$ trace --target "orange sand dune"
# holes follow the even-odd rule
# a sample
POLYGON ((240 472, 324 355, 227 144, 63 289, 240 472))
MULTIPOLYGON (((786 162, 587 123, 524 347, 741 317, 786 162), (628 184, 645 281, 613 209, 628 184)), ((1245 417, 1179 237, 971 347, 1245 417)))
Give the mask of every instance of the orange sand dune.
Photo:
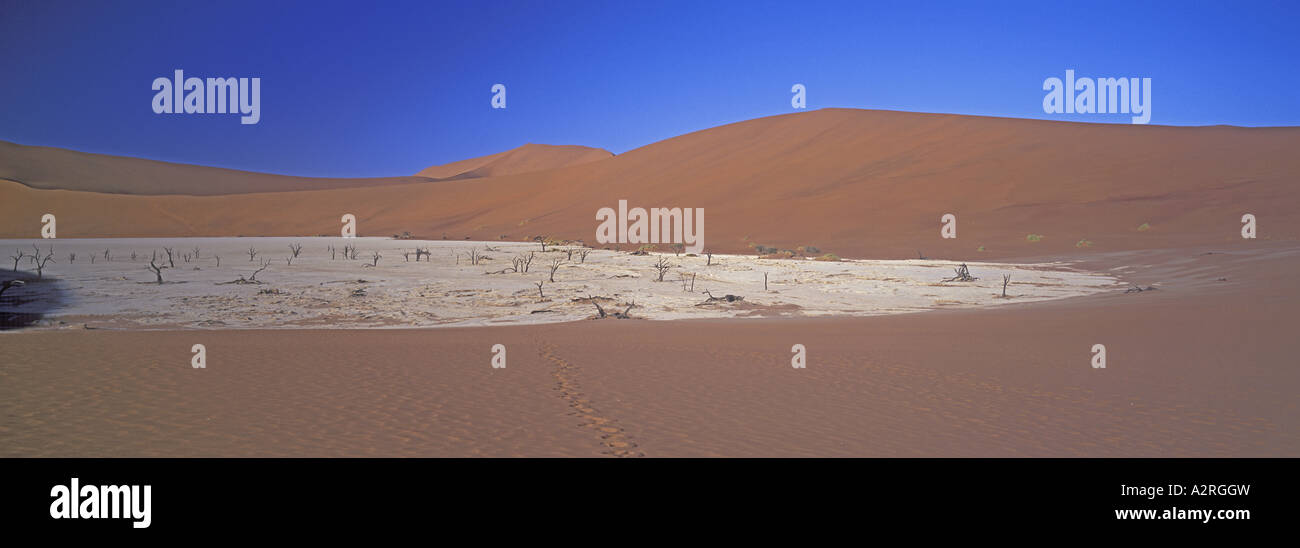
POLYGON ((1222 242, 1243 245, 1239 235, 1242 213, 1258 216, 1260 240, 1296 240, 1300 235, 1296 179, 1300 171, 1300 128, 1173 127, 1094 124, 863 110, 828 109, 757 119, 683 135, 602 160, 543 171, 478 178, 374 187, 218 196, 129 196, 34 188, 0 181, 0 237, 36 237, 42 212, 59 213, 59 237, 337 234, 341 214, 356 214, 361 235, 386 235, 406 231, 427 238, 522 239, 543 235, 594 242, 595 212, 627 198, 632 206, 705 208, 707 247, 717 251, 745 251, 751 243, 788 248, 806 244, 845 256, 964 258, 987 258, 1155 248, 1222 242), (940 217, 947 212, 958 216, 958 239, 940 239, 940 217), (1028 242, 1028 234, 1042 235, 1041 241, 1028 242))
POLYGON ((477 178, 539 171, 600 160, 612 157, 612 153, 602 149, 571 145, 527 144, 517 148, 486 156, 462 160, 442 165, 428 167, 416 174, 417 176, 440 179, 457 178, 477 178))

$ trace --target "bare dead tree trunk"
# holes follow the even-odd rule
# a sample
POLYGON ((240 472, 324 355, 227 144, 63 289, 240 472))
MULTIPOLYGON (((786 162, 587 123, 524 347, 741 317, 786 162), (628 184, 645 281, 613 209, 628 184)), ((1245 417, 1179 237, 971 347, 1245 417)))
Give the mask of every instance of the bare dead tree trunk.
POLYGON ((1003 277, 1004 280, 1003 283, 1002 297, 1007 297, 1006 293, 1006 289, 1008 285, 1011 278, 1011 274, 1004 274, 1003 277))
POLYGON ((539 293, 539 298, 544 298, 543 292, 542 291, 543 285, 546 281, 540 281, 533 284, 538 287, 539 293))
POLYGON ((22 258, 26 256, 24 252, 20 249, 16 251, 17 255, 11 255, 10 258, 14 260, 13 272, 16 272, 18 264, 22 258))
POLYGON ((255 258, 258 253, 256 249, 252 247, 250 247, 247 252, 247 253, 250 258, 249 257, 249 262, 254 262, 255 258))
POLYGON ((553 260, 549 268, 550 272, 549 279, 550 282, 554 282, 554 276, 559 267, 566 261, 562 259, 558 259, 553 260))
POLYGON ((297 258, 302 248, 301 244, 293 243, 288 245, 291 250, 292 258, 297 258))
POLYGON ((175 251, 171 248, 163 247, 164 250, 168 258, 169 268, 175 268, 173 253, 175 251))
POLYGON ((161 285, 163 283, 163 279, 161 274, 161 270, 167 267, 161 266, 156 264, 157 256, 156 250, 154 251, 150 261, 150 265, 149 266, 150 270, 154 272, 156 276, 156 283, 161 285))

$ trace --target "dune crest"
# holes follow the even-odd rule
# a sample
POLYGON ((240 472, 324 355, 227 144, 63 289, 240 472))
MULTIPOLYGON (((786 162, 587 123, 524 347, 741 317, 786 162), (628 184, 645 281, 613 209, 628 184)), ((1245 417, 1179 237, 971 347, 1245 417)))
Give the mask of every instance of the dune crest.
POLYGON ((550 145, 529 143, 519 147, 491 155, 467 159, 441 165, 431 166, 420 171, 416 176, 440 179, 458 179, 487 177, 532 172, 587 163, 610 158, 613 154, 603 149, 572 145, 550 145))

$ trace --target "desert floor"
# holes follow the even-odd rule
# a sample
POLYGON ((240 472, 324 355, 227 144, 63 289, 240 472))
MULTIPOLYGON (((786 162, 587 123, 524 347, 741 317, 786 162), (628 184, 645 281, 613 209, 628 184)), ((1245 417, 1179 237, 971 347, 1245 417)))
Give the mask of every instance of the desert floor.
MULTIPOLYGON (((868 317, 685 319, 672 321, 586 320, 550 324, 404 329, 141 330, 29 329, 0 334, 0 456, 994 456, 1298 456, 1299 339, 1291 322, 1300 300, 1292 279, 1300 263, 1300 248, 1291 243, 1261 243, 1091 254, 1074 268, 1160 289, 1135 293, 1112 290, 1039 303, 868 317), (1106 344, 1107 369, 1091 368, 1092 346, 1106 344), (206 346, 207 369, 189 366, 193 344, 206 346), (807 347, 807 369, 789 365, 794 343, 807 347), (492 345, 507 347, 507 368, 492 369, 492 345)), ((1060 257, 1024 257, 1025 265, 1058 262, 1060 257)))

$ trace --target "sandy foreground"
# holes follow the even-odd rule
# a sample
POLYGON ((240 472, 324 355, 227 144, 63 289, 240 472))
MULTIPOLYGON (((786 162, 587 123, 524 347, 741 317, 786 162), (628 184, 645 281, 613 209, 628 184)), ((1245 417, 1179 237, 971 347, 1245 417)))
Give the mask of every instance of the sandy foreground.
POLYGON ((1300 370, 1293 366, 1300 346, 1290 319, 1300 303, 1290 277, 1300 263, 1300 249, 1291 244, 1263 244, 1095 254, 1074 267, 1160 289, 1130 294, 1116 290, 1030 304, 864 317, 710 319, 669 321, 614 320, 439 329, 111 330, 39 329, 0 333, 0 456, 1206 456, 1298 456, 1300 370), (207 346, 208 368, 190 368, 191 345, 207 346), (789 366, 793 344, 807 346, 807 369, 789 366), (1108 368, 1091 368, 1091 347, 1106 344, 1108 368), (491 346, 506 345, 508 366, 493 370, 491 346))
POLYGON ((144 239, 0 240, 0 249, 56 255, 45 271, 52 280, 15 289, 0 311, 44 315, 34 328, 283 328, 422 327, 549 323, 586 319, 599 313, 592 299, 609 313, 629 310, 636 317, 655 320, 769 316, 873 315, 1030 302, 1116 290, 1112 276, 1075 270, 1063 264, 968 263, 977 280, 944 282, 961 263, 935 260, 837 261, 758 259, 753 256, 715 255, 710 258, 660 253, 639 255, 608 250, 512 242, 424 241, 375 238, 148 238, 144 239), (742 301, 708 301, 708 296, 744 296, 742 301), (1012 275, 1005 298, 1001 297, 1002 274, 1012 275), (161 285, 149 264, 163 265, 161 285), (668 268, 660 282, 655 265, 662 261, 668 268), (512 262, 529 261, 526 271, 512 262), (358 250, 345 258, 345 246, 358 250), (416 249, 430 253, 419 260, 416 249))

